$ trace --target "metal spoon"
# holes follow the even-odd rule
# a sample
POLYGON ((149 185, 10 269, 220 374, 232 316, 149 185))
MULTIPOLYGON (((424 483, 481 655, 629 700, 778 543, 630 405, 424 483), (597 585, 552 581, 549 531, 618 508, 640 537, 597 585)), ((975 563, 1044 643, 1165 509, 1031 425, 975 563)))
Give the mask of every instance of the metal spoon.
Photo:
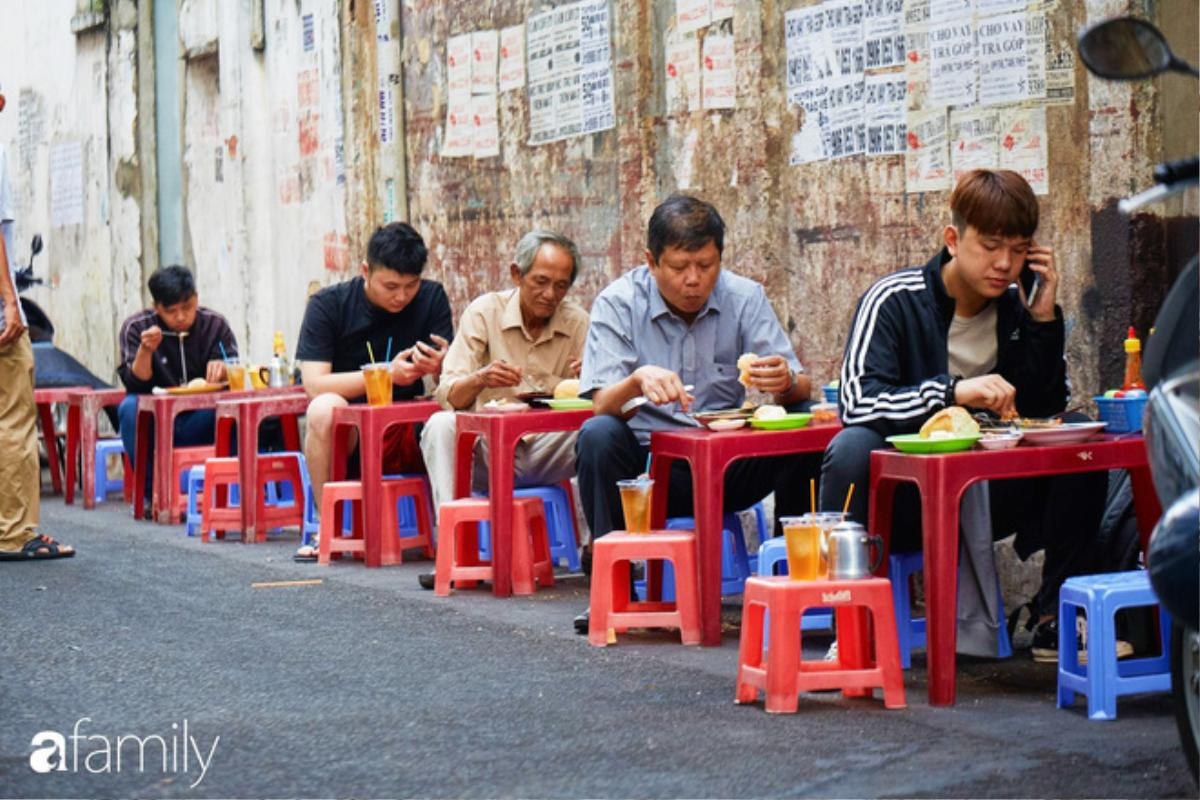
MULTIPOLYGON (((620 408, 620 413, 624 414, 634 410, 650 401, 645 395, 638 395, 625 402, 620 408)), ((690 393, 694 390, 694 386, 689 384, 683 387, 686 392, 690 393)))

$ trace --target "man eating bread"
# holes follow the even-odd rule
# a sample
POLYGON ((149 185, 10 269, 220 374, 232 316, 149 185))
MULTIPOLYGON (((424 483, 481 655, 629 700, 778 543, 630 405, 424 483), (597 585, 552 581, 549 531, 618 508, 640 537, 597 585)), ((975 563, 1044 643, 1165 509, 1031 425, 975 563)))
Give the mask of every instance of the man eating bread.
MULTIPOLYGON (((1018 416, 1047 417, 1064 411, 1069 395, 1064 359, 1064 316, 1055 301, 1059 279, 1052 248, 1034 240, 1039 212, 1037 200, 1026 179, 1012 171, 975 170, 963 176, 950 197, 951 221, 941 230, 942 249, 923 266, 900 270, 876 281, 860 299, 850 330, 840 376, 839 409, 844 427, 825 452, 821 486, 822 508, 839 508, 851 482, 864 490, 869 484, 870 451, 887 448, 886 435, 916 433, 935 415, 943 415, 933 425, 949 431, 975 422, 960 406, 1007 421, 1018 416), (1033 274, 1029 293, 1018 279, 1024 267, 1033 274)), ((1031 605, 1035 659, 1057 659, 1056 607, 1059 587, 1067 576, 1095 571, 1091 555, 1106 497, 1107 472, 988 482, 982 514, 990 510, 991 536, 999 539, 1017 532, 1016 550, 1023 559, 1045 548, 1042 587, 1031 605)), ((901 552, 921 549, 920 507, 911 484, 902 484, 895 496, 892 551, 901 552)), ((855 492, 849 514, 866 525, 868 492, 855 492)))

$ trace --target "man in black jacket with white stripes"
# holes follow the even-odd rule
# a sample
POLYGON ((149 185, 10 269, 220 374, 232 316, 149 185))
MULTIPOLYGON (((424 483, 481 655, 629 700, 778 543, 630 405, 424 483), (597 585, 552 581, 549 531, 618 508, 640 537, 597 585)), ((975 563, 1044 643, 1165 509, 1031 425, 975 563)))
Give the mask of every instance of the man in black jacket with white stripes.
MULTIPOLYGON (((839 404, 844 428, 826 450, 821 480, 822 508, 838 508, 851 482, 863 489, 869 485, 870 451, 887 447, 886 435, 916 432, 935 411, 954 405, 991 412, 1000 418, 1050 416, 1065 409, 1069 394, 1063 357, 1065 333, 1062 312, 1055 302, 1058 280, 1052 248, 1033 242, 1038 223, 1038 202, 1029 184, 1016 172, 977 170, 963 176, 951 196, 952 223, 943 229, 944 248, 923 267, 908 268, 879 279, 860 299, 845 350, 840 379, 839 404), (1024 266, 1033 280, 1017 282, 1024 266)), ((1033 604, 1034 658, 1056 660, 1058 634, 1054 618, 1059 587, 1067 576, 1095 571, 1090 545, 1098 529, 1106 494, 1107 472, 990 482, 993 535, 999 539, 1017 531, 1016 551, 1024 558, 1044 547, 1046 554, 1042 586, 1033 604)), ((895 494, 893 552, 920 549, 920 509, 913 486, 904 483, 895 494)), ((866 525, 868 493, 856 492, 850 515, 866 525)))

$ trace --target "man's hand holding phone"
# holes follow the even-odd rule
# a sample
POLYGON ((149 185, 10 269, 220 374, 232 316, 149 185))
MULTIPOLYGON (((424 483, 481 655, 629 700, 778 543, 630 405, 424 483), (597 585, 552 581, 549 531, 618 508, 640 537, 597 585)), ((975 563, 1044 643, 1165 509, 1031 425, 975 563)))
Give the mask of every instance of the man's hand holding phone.
POLYGON ((1058 276, 1055 266, 1054 253, 1051 247, 1038 245, 1034 242, 1027 251, 1027 259, 1022 269, 1023 280, 1017 281, 1022 300, 1026 305, 1032 317, 1039 322, 1049 322, 1055 319, 1055 307, 1058 276), (1026 286, 1028 279, 1023 277, 1028 273, 1033 273, 1032 290, 1026 286))

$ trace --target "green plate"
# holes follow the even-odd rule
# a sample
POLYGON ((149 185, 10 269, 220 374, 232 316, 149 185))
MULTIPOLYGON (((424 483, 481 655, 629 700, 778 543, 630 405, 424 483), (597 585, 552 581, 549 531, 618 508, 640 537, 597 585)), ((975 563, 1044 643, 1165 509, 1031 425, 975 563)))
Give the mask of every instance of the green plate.
POLYGON ((591 400, 582 398, 560 398, 558 399, 550 399, 545 401, 546 405, 555 410, 572 410, 589 409, 593 408, 593 403, 591 400))
POLYGON ((786 430, 802 428, 808 424, 812 417, 812 413, 790 413, 781 418, 765 420, 759 420, 751 418, 749 424, 754 428, 760 430, 786 430))
POLYGON ((965 451, 981 438, 979 434, 949 438, 923 438, 918 434, 888 436, 886 440, 902 452, 926 454, 931 453, 947 453, 965 451))

